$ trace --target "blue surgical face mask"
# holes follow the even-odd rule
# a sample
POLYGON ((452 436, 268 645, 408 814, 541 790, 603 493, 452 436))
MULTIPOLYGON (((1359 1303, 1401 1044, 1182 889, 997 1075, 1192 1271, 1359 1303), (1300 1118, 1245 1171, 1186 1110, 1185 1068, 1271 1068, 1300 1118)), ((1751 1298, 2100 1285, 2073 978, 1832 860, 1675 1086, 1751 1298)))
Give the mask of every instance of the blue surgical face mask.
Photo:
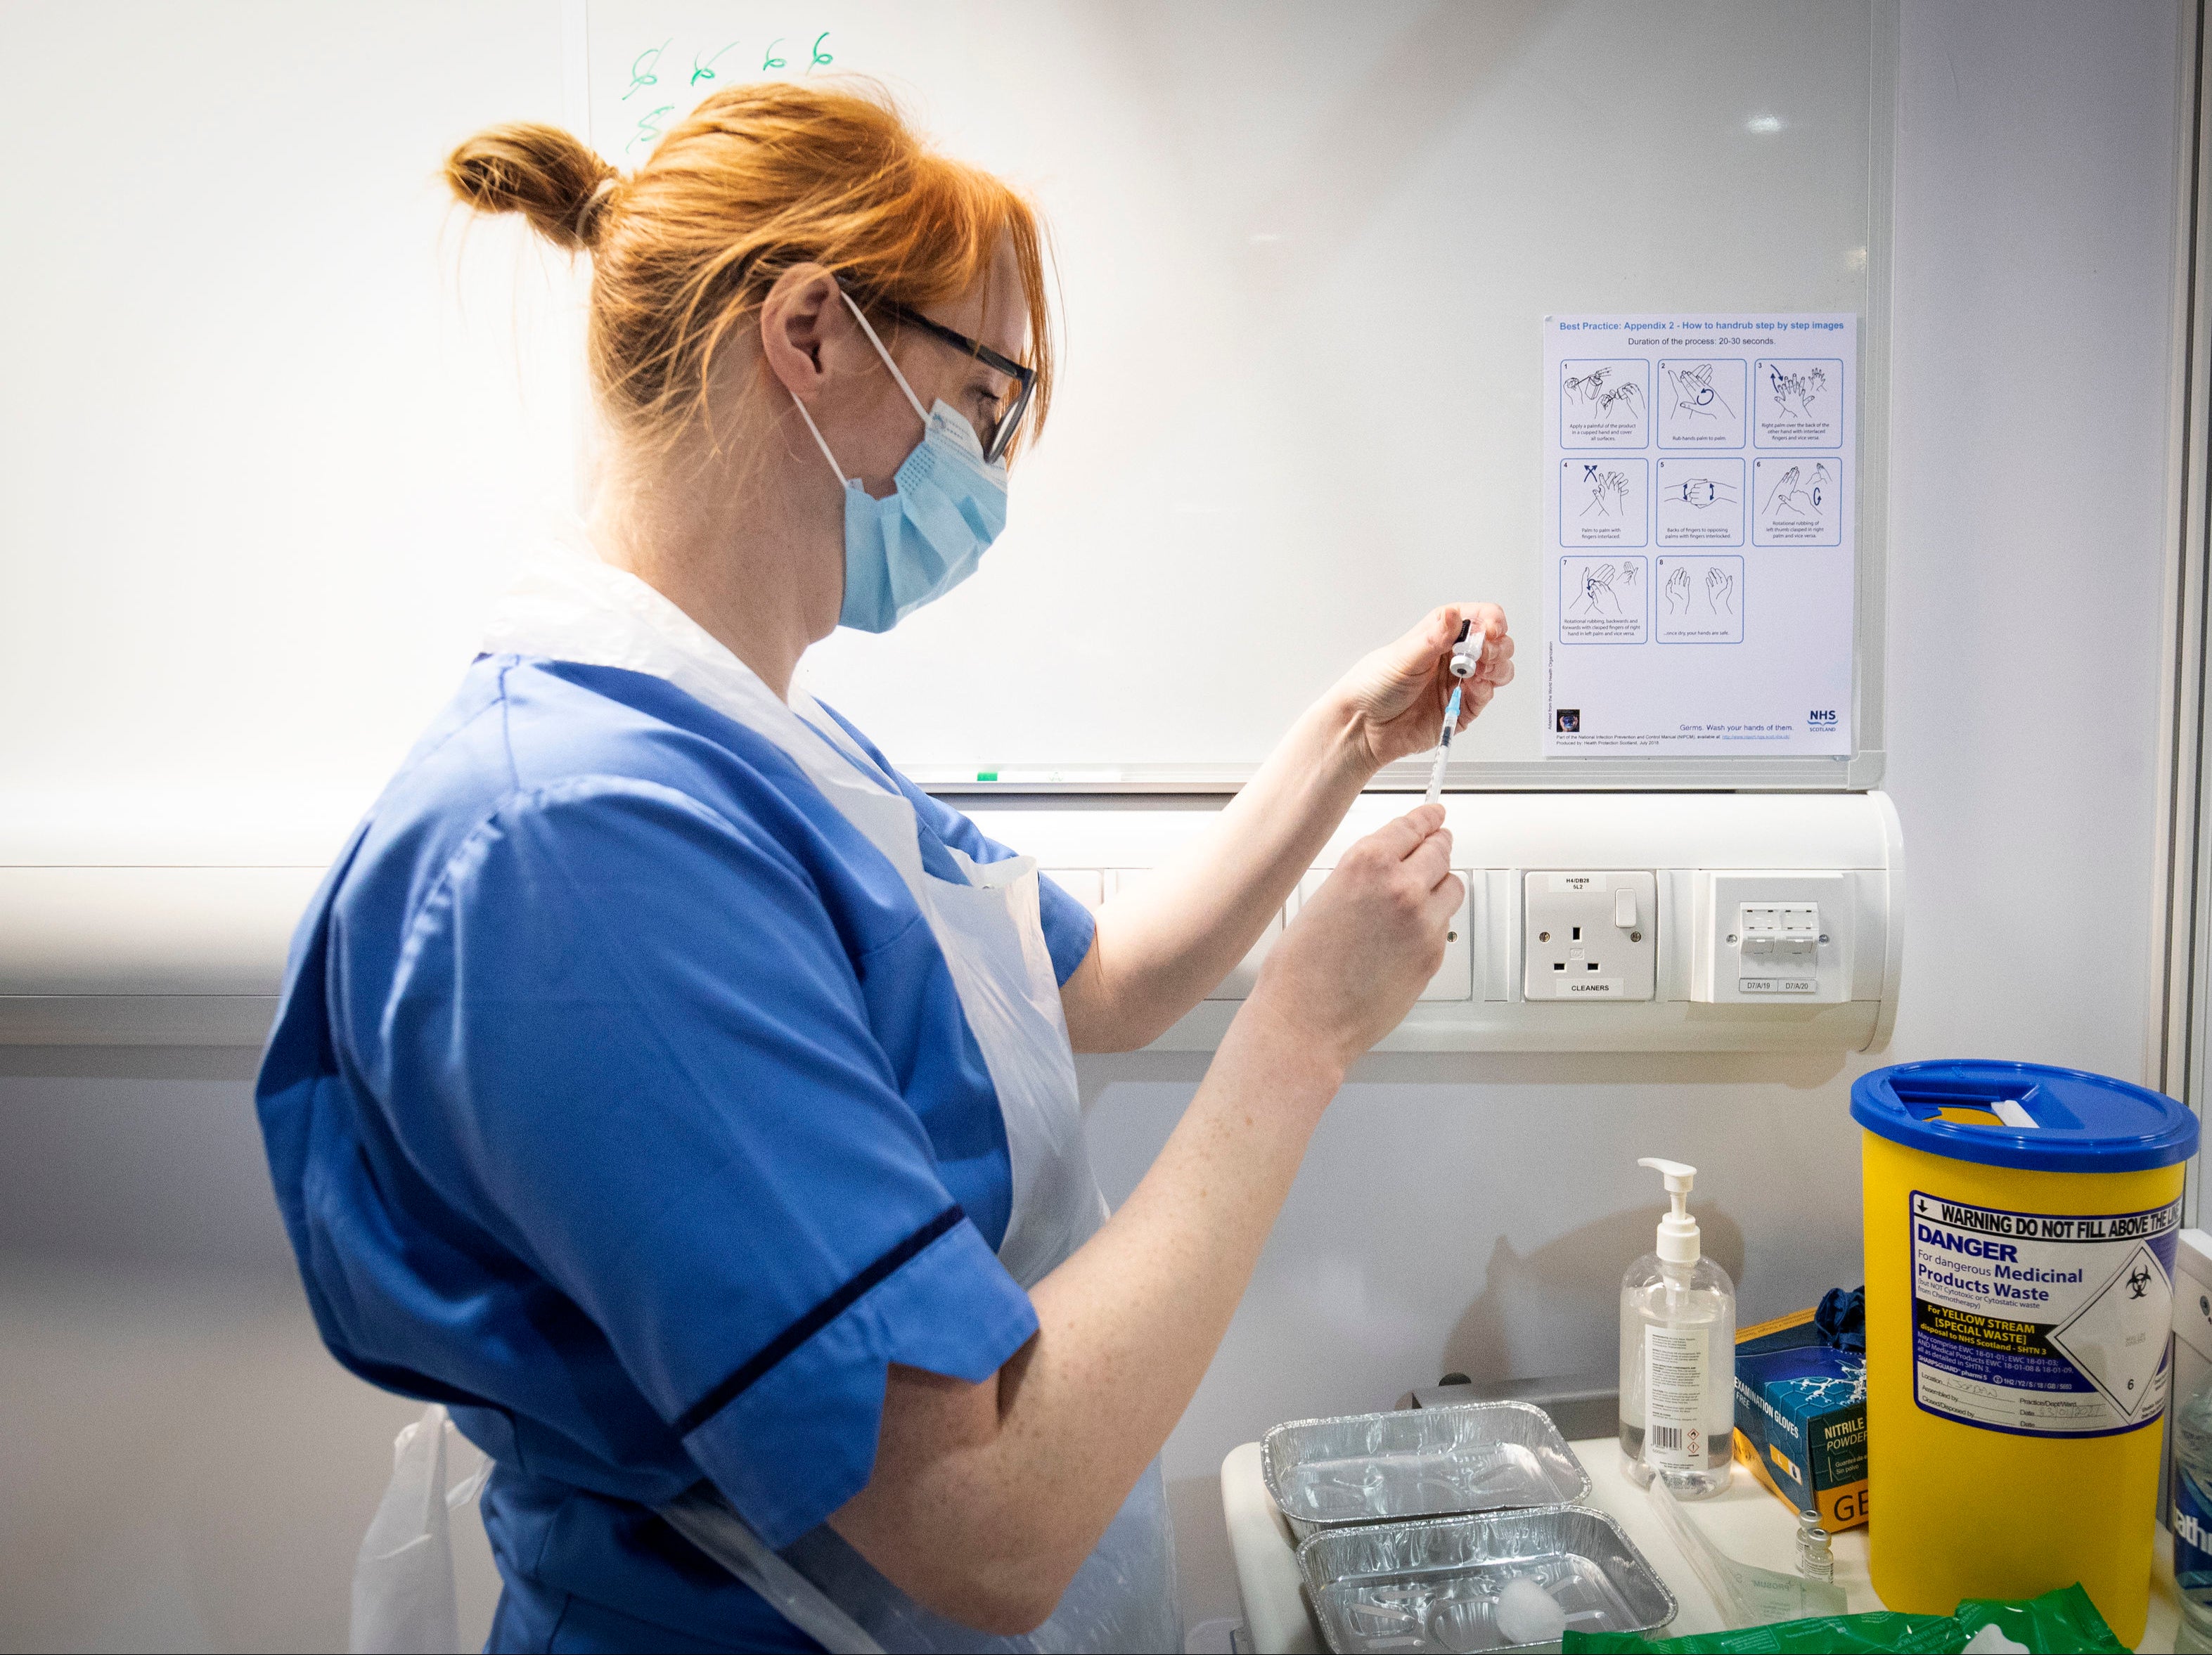
POLYGON ((940 399, 927 414, 857 304, 843 296, 924 426, 923 438, 895 473, 893 494, 878 500, 869 496, 858 478, 848 478, 803 403, 793 399, 834 472, 844 484, 845 582, 839 624, 873 633, 886 632, 913 611, 944 595, 967 578, 1006 524, 1006 466, 985 462, 980 439, 968 419, 940 399))

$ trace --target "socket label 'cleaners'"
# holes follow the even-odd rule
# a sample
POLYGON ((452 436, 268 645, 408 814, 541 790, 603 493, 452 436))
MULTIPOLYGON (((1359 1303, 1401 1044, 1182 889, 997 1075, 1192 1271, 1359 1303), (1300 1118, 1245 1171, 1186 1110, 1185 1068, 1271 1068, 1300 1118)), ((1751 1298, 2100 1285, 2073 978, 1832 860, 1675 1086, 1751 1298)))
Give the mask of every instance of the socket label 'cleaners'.
POLYGON ((2162 1416, 2170 1378, 2167 1342, 2180 1204, 2116 1214, 2028 1214, 1974 1206, 1915 1190, 1909 1203, 1912 1259, 1914 1397, 1922 1409, 1967 1425, 2020 1434, 2074 1437, 2106 1435, 2142 1428, 2162 1416))

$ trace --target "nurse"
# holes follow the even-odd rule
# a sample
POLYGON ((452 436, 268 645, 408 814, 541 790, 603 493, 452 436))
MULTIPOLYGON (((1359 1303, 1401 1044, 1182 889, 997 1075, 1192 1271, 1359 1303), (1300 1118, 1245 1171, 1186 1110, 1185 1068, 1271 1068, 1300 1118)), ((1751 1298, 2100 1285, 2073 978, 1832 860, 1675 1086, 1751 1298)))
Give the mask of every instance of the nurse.
POLYGON ((595 516, 542 556, 494 617, 483 654, 338 858, 299 932, 257 1094, 277 1192, 323 1336, 342 1363, 377 1384, 440 1402, 495 1463, 483 1509, 505 1586, 491 1640, 496 1649, 1178 1649, 1171 1544, 1156 1457, 1216 1349, 1316 1122, 1354 1058, 1402 1017, 1435 969, 1462 893, 1438 809, 1419 808, 1358 844, 1279 940, 1174 1134, 1130 1200, 1109 1216, 1086 1162, 1072 1053, 1142 1046, 1196 1003, 1248 951, 1377 768, 1433 744, 1449 685, 1443 667, 1463 620, 1486 638, 1466 719, 1512 678, 1513 645, 1494 606, 1452 604, 1356 665, 1297 725, 1196 849, 1091 915, 1010 850, 906 781, 857 729, 793 686, 802 653, 838 624, 879 632, 968 576, 1004 522, 1006 464, 1043 424, 1054 385, 1039 228, 1025 202, 994 178, 933 153, 866 91, 771 83, 714 95, 626 177, 553 129, 507 125, 461 144, 446 173, 476 210, 514 213, 592 261, 588 361, 605 439, 595 516))

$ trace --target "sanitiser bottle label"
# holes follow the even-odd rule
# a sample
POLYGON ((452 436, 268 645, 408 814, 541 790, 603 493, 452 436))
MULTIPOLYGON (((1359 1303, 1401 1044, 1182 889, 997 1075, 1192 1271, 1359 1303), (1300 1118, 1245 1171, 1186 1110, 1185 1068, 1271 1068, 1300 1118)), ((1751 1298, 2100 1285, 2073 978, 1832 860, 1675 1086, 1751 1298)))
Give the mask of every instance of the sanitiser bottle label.
POLYGON ((1711 1329, 1673 1329, 1645 1326, 1645 1428, 1643 1457, 1656 1469, 1706 1469, 1708 1449, 1704 1422, 1707 1390, 1711 1329))
POLYGON ((2173 1572, 2178 1590, 2200 1598, 2212 1587, 2212 1502, 2193 1478, 2176 1466, 2173 1480, 2173 1503, 2171 1524, 2173 1572))
POLYGON ((2080 1437, 2118 1433, 2154 1423, 2163 1413, 2170 1379, 2167 1348, 2180 1202, 2131 1214, 2057 1214, 1991 1209, 1917 1190, 1911 1196, 1914 1396, 1921 1409, 1964 1424, 2017 1434, 2080 1437))

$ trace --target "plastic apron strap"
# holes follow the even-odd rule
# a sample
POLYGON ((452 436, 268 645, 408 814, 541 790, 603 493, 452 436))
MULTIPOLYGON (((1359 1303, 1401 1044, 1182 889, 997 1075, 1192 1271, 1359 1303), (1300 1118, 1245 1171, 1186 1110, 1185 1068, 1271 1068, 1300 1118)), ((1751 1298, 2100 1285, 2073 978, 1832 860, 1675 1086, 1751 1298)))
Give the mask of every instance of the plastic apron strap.
POLYGON ((1079 1090, 1059 983, 1042 928, 1036 861, 1026 855, 978 865, 956 847, 945 848, 963 878, 952 882, 926 874, 921 863, 916 816, 896 786, 811 697, 799 691, 791 703, 799 722, 841 756, 853 773, 816 777, 826 795, 892 861, 911 889, 952 974, 962 1009, 997 1093, 1012 1162, 1015 1201, 999 1256, 1021 1286, 1031 1288, 1101 1226, 1107 1213, 1088 1159, 1079 1090))
POLYGON ((737 1514, 717 1498, 695 1490, 660 1510, 660 1514, 687 1540, 760 1596, 783 1617, 835 1655, 882 1655, 881 1646, 815 1585, 758 1538, 737 1514))
POLYGON ((488 1463, 479 1452, 477 1470, 453 1488, 447 1488, 447 1433, 453 1428, 445 1406, 433 1403, 418 1421, 403 1428, 394 1441, 394 1472, 360 1548, 353 1583, 349 1646, 355 1655, 422 1655, 459 1648, 459 1615, 449 1514, 478 1495, 488 1474, 488 1463))

